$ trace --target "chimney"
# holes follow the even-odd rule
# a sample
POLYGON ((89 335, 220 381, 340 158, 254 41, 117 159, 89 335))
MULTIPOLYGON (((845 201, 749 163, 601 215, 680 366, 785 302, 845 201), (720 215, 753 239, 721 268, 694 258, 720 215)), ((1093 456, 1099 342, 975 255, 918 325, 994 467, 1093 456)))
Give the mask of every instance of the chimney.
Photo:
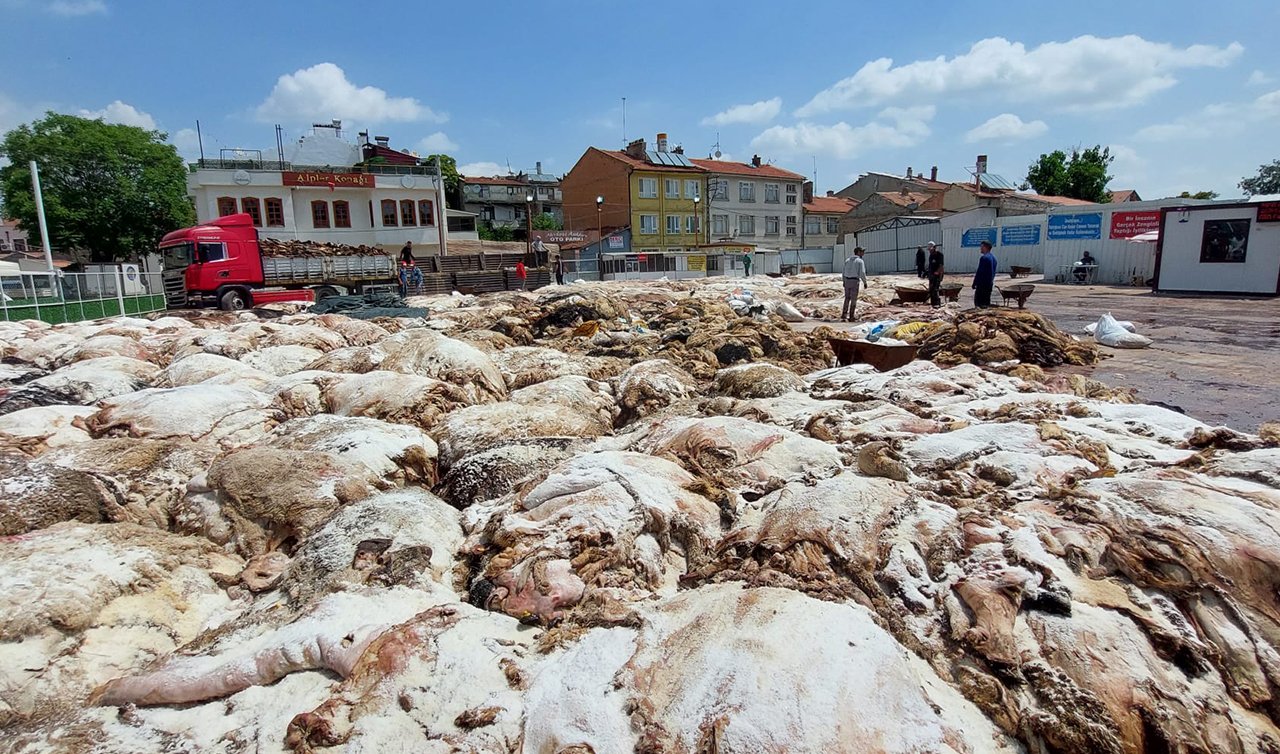
POLYGON ((814 192, 814 186, 812 181, 805 180, 802 187, 803 195, 803 199, 804 203, 808 203, 813 200, 814 192))
POLYGON ((910 166, 906 170, 906 179, 911 180, 913 177, 913 170, 910 166))
POLYGON ((902 196, 907 196, 909 192, 905 184, 900 188, 899 193, 902 196))
POLYGON ((367 130, 358 132, 357 139, 358 145, 362 147, 367 146, 369 142, 369 134, 367 130))
POLYGON ((536 163, 536 174, 541 176, 542 172, 542 164, 539 160, 536 163))
POLYGON ((932 166, 930 176, 930 180, 936 182, 937 180, 937 176, 938 170, 937 166, 932 166))
POLYGON ((624 150, 626 154, 634 159, 642 160, 646 159, 647 146, 644 139, 640 138, 629 143, 624 150))
POLYGON ((657 144, 656 148, 659 153, 666 153, 668 150, 668 138, 666 133, 658 133, 656 137, 657 144))
POLYGON ((384 148, 389 148, 389 136, 375 136, 374 138, 377 145, 384 148))
POLYGON ((757 168, 761 167, 761 159, 758 154, 753 156, 751 163, 752 166, 757 168))
POLYGON ((826 196, 828 197, 832 197, 835 195, 833 190, 827 190, 826 192, 826 196))
POLYGON ((342 121, 339 119, 332 119, 332 126, 336 133, 340 136, 341 134, 342 121))

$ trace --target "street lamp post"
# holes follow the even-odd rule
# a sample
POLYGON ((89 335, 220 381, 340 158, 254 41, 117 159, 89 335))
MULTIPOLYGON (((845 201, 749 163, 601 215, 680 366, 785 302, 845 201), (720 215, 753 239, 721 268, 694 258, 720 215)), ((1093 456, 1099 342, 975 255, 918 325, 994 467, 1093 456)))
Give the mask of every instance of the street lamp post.
MULTIPOLYGON (((695 244, 700 240, 701 232, 701 216, 699 211, 701 198, 699 194, 693 197, 694 211, 694 226, 693 230, 695 239, 695 244)), ((677 263, 676 270, 676 279, 679 280, 679 268, 677 263)), ((688 256, 686 253, 686 265, 688 256)))
POLYGON ((604 202, 603 196, 597 195, 596 199, 598 234, 597 245, 597 271, 599 279, 603 280, 603 261, 604 245, 602 233, 602 206, 604 202))
POLYGON ((525 198, 526 204, 526 223, 527 227, 526 232, 526 261, 529 261, 532 251, 532 205, 534 197, 531 193, 527 193, 525 198))

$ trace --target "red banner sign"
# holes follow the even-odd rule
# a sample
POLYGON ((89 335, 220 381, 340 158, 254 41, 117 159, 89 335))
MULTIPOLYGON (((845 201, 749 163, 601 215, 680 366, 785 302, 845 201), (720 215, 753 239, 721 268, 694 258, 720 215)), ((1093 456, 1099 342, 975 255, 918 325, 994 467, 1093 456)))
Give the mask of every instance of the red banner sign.
POLYGON ((1257 218, 1258 222, 1280 222, 1280 202, 1275 201, 1269 202, 1262 202, 1258 204, 1257 211, 1257 218))
POLYGON ((1158 231, 1160 224, 1160 211, 1118 211, 1112 213, 1110 233, 1110 239, 1127 239, 1149 231, 1158 231))
POLYGON ((376 185, 373 174, 355 173, 299 172, 285 170, 282 174, 282 181, 284 186, 334 188, 372 188, 376 185))

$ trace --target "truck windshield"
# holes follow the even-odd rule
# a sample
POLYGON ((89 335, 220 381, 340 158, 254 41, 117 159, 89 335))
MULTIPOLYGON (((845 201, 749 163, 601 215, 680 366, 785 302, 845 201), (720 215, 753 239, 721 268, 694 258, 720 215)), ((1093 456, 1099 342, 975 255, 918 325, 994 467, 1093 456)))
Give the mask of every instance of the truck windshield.
POLYGON ((164 247, 161 250, 163 268, 167 270, 183 270, 192 263, 194 247, 192 243, 182 243, 164 247))

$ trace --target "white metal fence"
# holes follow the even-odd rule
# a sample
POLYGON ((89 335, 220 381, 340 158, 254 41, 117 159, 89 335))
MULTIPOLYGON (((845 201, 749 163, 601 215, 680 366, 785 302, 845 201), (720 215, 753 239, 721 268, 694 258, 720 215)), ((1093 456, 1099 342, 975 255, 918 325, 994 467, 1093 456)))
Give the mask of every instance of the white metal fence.
POLYGON ((162 310, 166 307, 161 272, 143 272, 136 264, 97 266, 93 271, 76 273, 27 271, 0 274, 0 317, 7 321, 37 319, 53 324, 127 315, 135 315, 162 310))

